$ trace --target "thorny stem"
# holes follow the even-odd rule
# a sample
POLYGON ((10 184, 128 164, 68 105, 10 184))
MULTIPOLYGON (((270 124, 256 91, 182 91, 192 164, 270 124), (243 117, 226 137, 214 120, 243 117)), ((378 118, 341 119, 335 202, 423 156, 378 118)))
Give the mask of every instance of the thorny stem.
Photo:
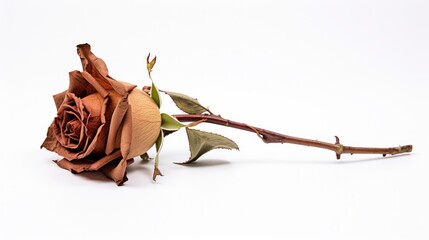
POLYGON ((288 143, 327 149, 335 152, 337 159, 340 159, 341 154, 347 153, 354 154, 381 154, 385 156, 388 154, 393 155, 412 151, 412 145, 408 145, 395 147, 386 148, 358 147, 347 146, 340 144, 339 137, 335 136, 336 140, 335 144, 326 142, 295 137, 282 134, 256 127, 251 126, 247 124, 228 120, 216 115, 200 115, 182 114, 172 115, 181 122, 190 122, 203 121, 205 122, 243 130, 256 133, 265 143, 288 143))

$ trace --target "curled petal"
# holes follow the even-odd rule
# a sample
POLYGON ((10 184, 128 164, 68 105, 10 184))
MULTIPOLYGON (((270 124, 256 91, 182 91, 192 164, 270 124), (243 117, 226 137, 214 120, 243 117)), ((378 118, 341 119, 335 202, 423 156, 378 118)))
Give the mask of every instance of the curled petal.
POLYGON ((88 170, 92 163, 81 159, 80 160, 70 161, 64 158, 65 159, 63 159, 59 161, 54 161, 58 166, 62 168, 70 171, 73 173, 80 173, 88 170))
POLYGON ((57 111, 63 102, 65 98, 65 96, 67 92, 67 90, 64 91, 60 93, 56 94, 53 96, 56 107, 57 111))
POLYGON ((118 186, 122 185, 122 184, 128 180, 126 176, 126 167, 135 161, 133 159, 129 159, 127 160, 123 159, 116 165, 112 162, 112 163, 107 165, 100 169, 105 175, 115 181, 118 186))
POLYGON ((64 169, 66 169, 72 172, 73 173, 80 173, 86 171, 96 171, 114 161, 120 160, 122 158, 119 150, 118 150, 113 153, 102 158, 96 161, 94 161, 90 159, 79 159, 70 161, 70 160, 65 159, 65 158, 59 161, 54 161, 59 166, 64 169))
MULTIPOLYGON (((104 166, 100 169, 107 177, 115 181, 118 186, 122 185, 122 184, 128 180, 126 174, 126 168, 135 160, 131 159, 126 160, 122 159, 121 161, 117 160, 110 163, 104 166)), ((92 164, 90 162, 83 160, 79 160, 71 162, 65 159, 59 161, 55 161, 59 167, 68 170, 74 174, 83 172, 88 171, 92 168, 92 164)))

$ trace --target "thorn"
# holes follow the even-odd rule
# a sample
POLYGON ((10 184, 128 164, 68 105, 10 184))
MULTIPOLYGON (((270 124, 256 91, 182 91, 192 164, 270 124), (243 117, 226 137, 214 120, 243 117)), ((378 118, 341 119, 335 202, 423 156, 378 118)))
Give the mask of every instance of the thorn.
POLYGON ((383 157, 386 157, 387 154, 382 154, 383 157))
POLYGON ((336 154, 337 161, 338 160, 340 160, 341 154, 336 154))
POLYGON ((340 140, 338 136, 335 136, 336 141, 335 144, 340 144, 340 140))

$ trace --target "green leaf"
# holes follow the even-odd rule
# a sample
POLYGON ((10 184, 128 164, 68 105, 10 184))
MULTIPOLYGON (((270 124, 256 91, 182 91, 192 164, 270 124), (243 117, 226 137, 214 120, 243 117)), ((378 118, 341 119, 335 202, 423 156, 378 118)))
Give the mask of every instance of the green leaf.
POLYGON ((166 92, 172 99, 178 108, 185 112, 185 113, 192 114, 201 114, 206 112, 210 113, 209 109, 201 105, 198 101, 198 100, 181 93, 171 92, 166 92))
POLYGON ((159 109, 161 106, 161 100, 160 96, 159 91, 155 85, 153 81, 152 82, 151 93, 150 95, 153 100, 154 100, 158 107, 159 109))
POLYGON ((177 130, 181 128, 188 126, 184 124, 183 124, 175 118, 165 113, 161 113, 161 119, 162 121, 161 128, 167 130, 172 131, 177 130))
POLYGON ((159 176, 163 176, 160 170, 159 169, 159 155, 163 145, 164 140, 164 136, 163 131, 160 131, 160 133, 155 143, 156 149, 156 154, 155 159, 153 176, 153 180, 156 181, 156 177, 159 176))
POLYGON ((195 161, 204 154, 214 149, 230 149, 228 150, 234 149, 239 150, 238 146, 235 142, 230 139, 220 135, 193 129, 186 128, 188 138, 189 142, 191 156, 190 156, 189 160, 183 163, 184 164, 190 163, 195 161))
POLYGON ((160 133, 155 143, 157 154, 158 157, 160 151, 162 148, 164 140, 164 135, 162 131, 160 131, 160 133))

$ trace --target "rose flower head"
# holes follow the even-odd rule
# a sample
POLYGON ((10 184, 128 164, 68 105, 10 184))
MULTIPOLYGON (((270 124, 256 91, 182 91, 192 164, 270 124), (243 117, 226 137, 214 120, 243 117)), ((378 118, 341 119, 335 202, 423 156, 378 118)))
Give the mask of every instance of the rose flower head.
POLYGON ((41 146, 62 156, 62 160, 56 161, 57 165, 74 173, 78 173, 86 171, 100 171, 120 185, 127 181, 126 172, 127 166, 133 162, 133 158, 147 152, 155 143, 160 133, 161 119, 159 107, 149 95, 139 89, 135 85, 124 82, 118 81, 109 76, 107 67, 103 60, 94 55, 89 44, 79 44, 76 49, 82 63, 83 71, 73 71, 69 73, 69 85, 68 89, 54 96, 57 114, 48 129, 47 136, 41 146))

